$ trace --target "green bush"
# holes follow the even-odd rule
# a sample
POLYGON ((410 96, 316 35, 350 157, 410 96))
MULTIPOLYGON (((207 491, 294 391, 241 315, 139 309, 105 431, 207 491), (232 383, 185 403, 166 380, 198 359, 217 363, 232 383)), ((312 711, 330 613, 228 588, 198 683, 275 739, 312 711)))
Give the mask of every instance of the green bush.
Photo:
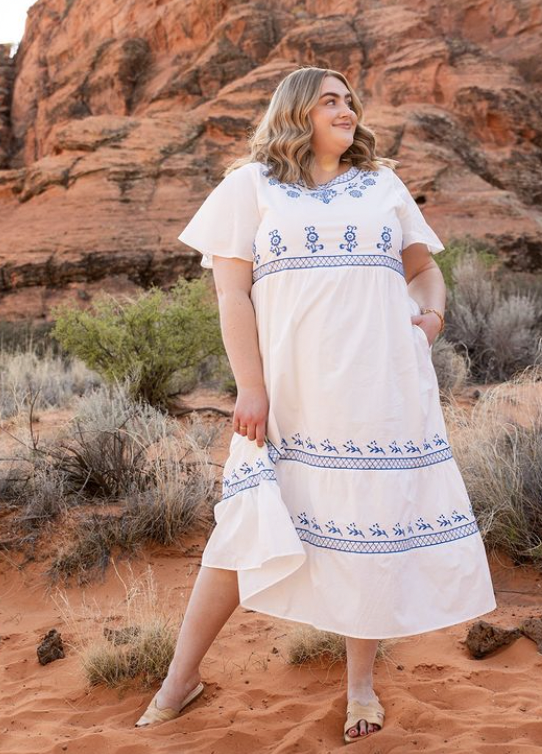
POLYGON ((129 381, 131 396, 156 406, 165 407, 169 395, 178 392, 179 386, 193 384, 194 377, 202 360, 213 354, 223 354, 223 348, 218 310, 203 280, 187 281, 182 278, 168 294, 158 289, 152 289, 136 299, 118 300, 110 296, 98 300, 90 312, 65 307, 55 310, 56 321, 53 335, 67 352, 77 357, 110 382, 129 381))
POLYGON ((455 283, 453 271, 456 266, 465 256, 474 255, 478 258, 484 267, 488 269, 495 266, 499 266, 499 261, 495 251, 487 246, 483 241, 467 236, 463 238, 451 238, 442 254, 436 254, 434 258, 439 267, 444 279, 446 286, 449 290, 453 290, 455 283))

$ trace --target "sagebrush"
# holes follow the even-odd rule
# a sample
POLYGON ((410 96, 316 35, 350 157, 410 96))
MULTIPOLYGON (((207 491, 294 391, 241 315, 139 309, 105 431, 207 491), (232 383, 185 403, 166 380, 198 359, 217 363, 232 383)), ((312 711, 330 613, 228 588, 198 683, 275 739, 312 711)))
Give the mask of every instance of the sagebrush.
POLYGON ((56 322, 53 334, 67 352, 76 356, 110 382, 129 380, 131 396, 157 406, 166 407, 169 397, 182 389, 183 383, 192 386, 202 361, 213 355, 223 355, 224 351, 221 335, 218 308, 204 280, 188 281, 181 279, 168 293, 154 288, 135 299, 119 300, 109 296, 97 300, 89 311, 63 307, 55 311, 56 322))

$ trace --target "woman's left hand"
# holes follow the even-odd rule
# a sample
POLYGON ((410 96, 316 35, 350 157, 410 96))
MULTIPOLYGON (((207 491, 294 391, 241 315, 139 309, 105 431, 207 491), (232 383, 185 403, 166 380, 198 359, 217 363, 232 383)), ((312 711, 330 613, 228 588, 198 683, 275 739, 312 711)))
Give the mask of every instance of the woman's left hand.
POLYGON ((433 312, 429 312, 425 314, 411 315, 411 323, 417 325, 424 330, 430 346, 432 346, 440 330, 441 324, 440 318, 433 312))

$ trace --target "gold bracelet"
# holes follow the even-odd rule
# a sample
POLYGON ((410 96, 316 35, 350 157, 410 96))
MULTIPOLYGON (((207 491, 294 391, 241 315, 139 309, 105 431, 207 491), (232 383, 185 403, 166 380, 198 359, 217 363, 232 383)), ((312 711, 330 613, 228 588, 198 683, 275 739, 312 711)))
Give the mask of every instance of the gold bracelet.
POLYGON ((439 311, 433 308, 427 307, 421 307, 421 314, 425 314, 430 312, 434 312, 439 317, 441 324, 439 332, 440 334, 444 329, 445 325, 444 318, 443 314, 439 311))

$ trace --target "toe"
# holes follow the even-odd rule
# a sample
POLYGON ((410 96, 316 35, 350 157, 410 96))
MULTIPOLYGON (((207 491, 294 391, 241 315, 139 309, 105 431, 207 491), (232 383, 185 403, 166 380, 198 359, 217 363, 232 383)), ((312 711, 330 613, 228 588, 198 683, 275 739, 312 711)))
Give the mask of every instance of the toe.
POLYGON ((359 729, 357 725, 348 730, 348 735, 352 738, 359 736, 359 729))

